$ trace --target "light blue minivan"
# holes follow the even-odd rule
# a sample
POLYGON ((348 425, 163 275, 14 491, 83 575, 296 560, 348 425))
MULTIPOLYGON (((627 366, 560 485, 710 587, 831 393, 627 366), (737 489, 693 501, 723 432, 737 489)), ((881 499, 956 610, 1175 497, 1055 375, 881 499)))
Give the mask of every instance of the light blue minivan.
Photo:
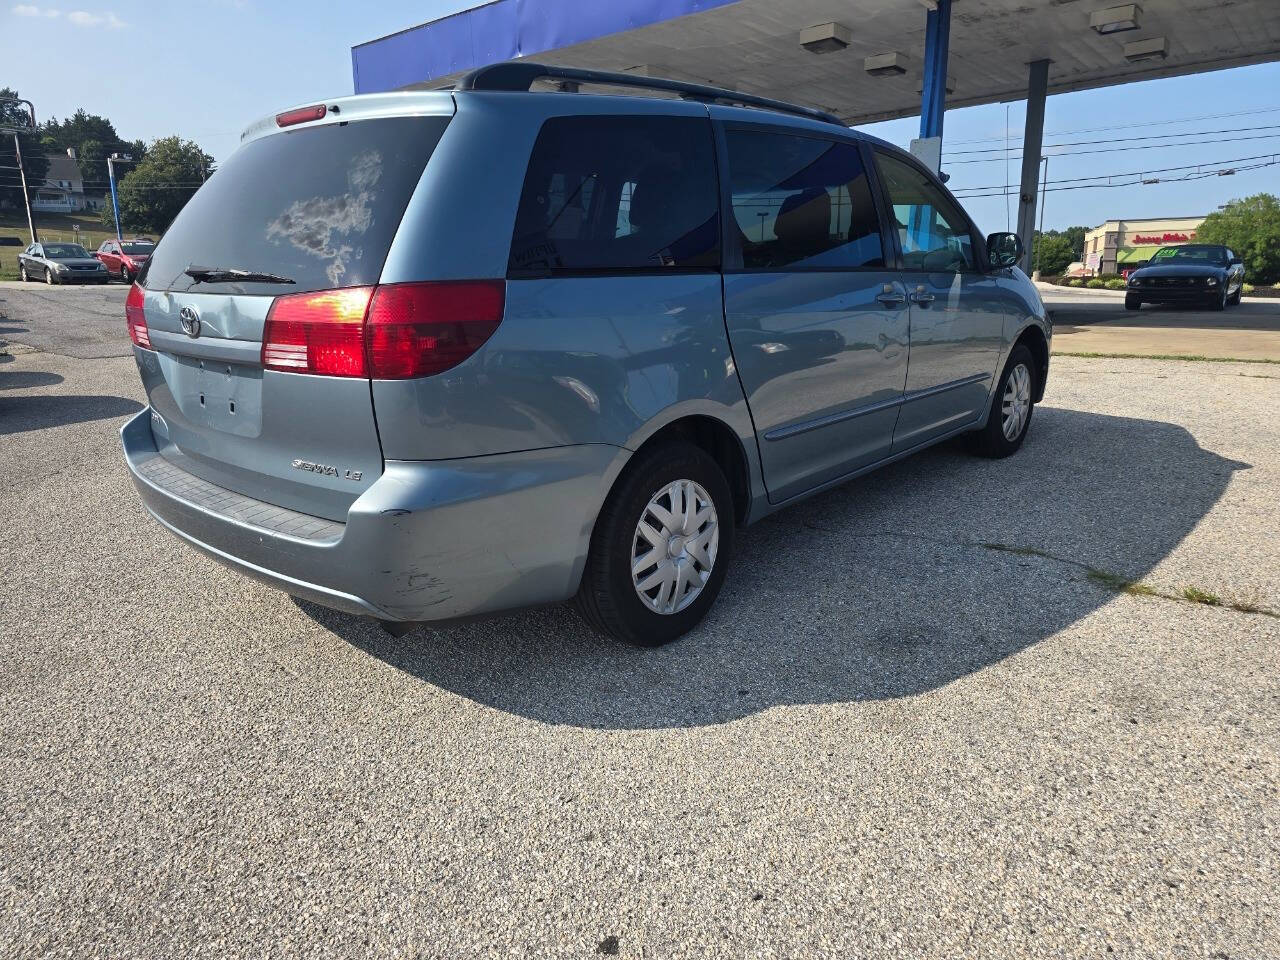
POLYGON ((817 111, 710 87, 518 62, 478 70, 449 91, 360 95, 302 107, 260 120, 174 222, 128 295, 127 323, 150 406, 122 428, 125 456, 146 507, 162 525, 215 559, 304 599, 381 620, 393 630, 571 599, 596 628, 633 644, 660 645, 694 628, 719 594, 738 529, 786 505, 961 433, 985 456, 1004 457, 1021 446, 1047 379, 1051 327, 1011 233, 983 238, 943 184, 910 155, 817 111))

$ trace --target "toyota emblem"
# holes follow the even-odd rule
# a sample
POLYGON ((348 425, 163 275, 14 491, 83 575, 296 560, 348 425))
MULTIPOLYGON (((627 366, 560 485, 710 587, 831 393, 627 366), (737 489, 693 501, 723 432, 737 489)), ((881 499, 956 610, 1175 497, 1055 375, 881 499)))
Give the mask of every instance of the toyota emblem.
POLYGON ((180 312, 180 322, 183 330, 187 336, 193 339, 199 337, 201 329, 201 322, 198 314, 194 307, 190 306, 183 306, 180 312))

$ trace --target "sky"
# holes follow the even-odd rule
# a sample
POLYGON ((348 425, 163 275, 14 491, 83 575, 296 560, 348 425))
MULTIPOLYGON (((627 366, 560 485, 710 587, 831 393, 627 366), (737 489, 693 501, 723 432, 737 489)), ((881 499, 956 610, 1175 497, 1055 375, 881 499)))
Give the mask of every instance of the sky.
MULTIPOLYGON (((123 139, 151 139, 174 134, 194 140, 219 160, 235 150, 241 130, 258 117, 290 105, 352 92, 350 46, 474 5, 466 0, 377 0, 356 4, 314 0, 104 0, 29 0, 23 3, 0 0, 0 82, 35 102, 39 118, 64 117, 81 107, 112 120, 123 139)), ((1175 183, 1166 178, 1186 175, 1187 169, 1156 175, 1167 182, 1118 188, 1055 189, 1053 182, 1200 164, 1216 168, 1230 161, 1280 152, 1280 62, 1264 65, 1049 97, 1046 110, 1046 144, 1109 141, 1046 151, 1051 154, 1076 153, 1050 161, 1044 224, 1049 229, 1098 224, 1108 219, 1206 214, 1233 199, 1265 191, 1280 192, 1280 166, 1175 183), (1114 143, 1113 139, 1195 132, 1199 145, 1162 147, 1170 138, 1114 143)), ((1007 132, 1015 148, 1024 125, 1024 102, 952 110, 946 114, 943 168, 972 216, 984 231, 1002 230, 1015 221, 1020 160, 1015 153, 1008 166, 1011 197, 1004 198, 1006 175, 1002 151, 1007 132), (975 188, 994 188, 998 196, 975 196, 975 188)), ((918 119, 903 119, 861 128, 905 147, 918 133, 918 119)))

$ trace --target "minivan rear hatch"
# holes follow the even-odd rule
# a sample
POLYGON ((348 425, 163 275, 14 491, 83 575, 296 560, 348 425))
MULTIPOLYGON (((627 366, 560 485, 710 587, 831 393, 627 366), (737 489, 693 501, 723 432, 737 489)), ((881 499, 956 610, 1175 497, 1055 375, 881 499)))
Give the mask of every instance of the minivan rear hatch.
POLYGON ((360 109, 329 109, 327 122, 297 125, 250 140, 226 161, 182 210, 142 271, 143 309, 151 351, 139 351, 139 363, 153 413, 152 426, 161 455, 195 476, 250 497, 331 520, 345 520, 348 507, 382 472, 383 463, 367 376, 325 375, 263 368, 262 340, 269 311, 278 297, 376 285, 395 234, 426 165, 453 112, 452 97, 435 94, 425 115, 362 118, 360 109), (213 271, 249 271, 255 278, 213 271))

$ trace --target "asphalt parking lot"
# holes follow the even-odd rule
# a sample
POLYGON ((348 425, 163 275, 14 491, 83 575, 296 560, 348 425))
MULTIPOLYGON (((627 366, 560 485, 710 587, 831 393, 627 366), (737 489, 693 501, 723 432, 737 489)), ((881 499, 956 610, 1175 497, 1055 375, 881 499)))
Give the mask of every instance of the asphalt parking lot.
POLYGON ((702 628, 670 648, 641 652, 601 641, 561 607, 394 639, 367 622, 295 601, 197 556, 145 516, 119 457, 116 428, 144 402, 123 332, 123 288, 14 291, 0 288, 0 334, 12 356, 0 365, 1 539, 0 544, 0 942, 9 956, 134 957, 506 955, 980 957, 1274 957, 1280 954, 1280 373, 1277 365, 1059 357, 1025 448, 1010 460, 988 463, 942 447, 772 517, 745 532, 721 600, 702 628))

